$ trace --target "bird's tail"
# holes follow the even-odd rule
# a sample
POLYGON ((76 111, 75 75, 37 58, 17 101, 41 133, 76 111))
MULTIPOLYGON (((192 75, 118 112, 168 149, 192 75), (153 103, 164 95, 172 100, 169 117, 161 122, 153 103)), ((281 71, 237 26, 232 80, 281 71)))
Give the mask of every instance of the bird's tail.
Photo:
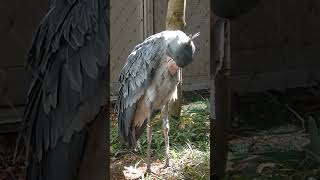
MULTIPOLYGON (((137 127, 136 126, 135 131, 134 134, 130 128, 129 130, 128 137, 124 138, 123 139, 125 143, 126 144, 130 147, 135 147, 136 143, 136 142, 141 136, 145 130, 147 126, 147 119, 145 119, 143 124, 141 125, 143 126, 137 127)), ((154 110, 151 116, 151 120, 155 118, 154 117, 161 111, 159 110, 155 111, 154 110)))

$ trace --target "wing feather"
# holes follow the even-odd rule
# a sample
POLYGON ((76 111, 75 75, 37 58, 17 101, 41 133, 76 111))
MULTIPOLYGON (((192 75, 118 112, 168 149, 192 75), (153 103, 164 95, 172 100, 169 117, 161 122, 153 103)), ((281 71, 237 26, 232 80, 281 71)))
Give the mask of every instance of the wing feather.
POLYGON ((132 136, 136 136, 131 132, 131 125, 134 117, 138 102, 145 92, 152 80, 153 75, 154 71, 158 66, 161 60, 164 56, 166 52, 166 44, 165 39, 161 32, 150 37, 140 44, 136 46, 128 57, 127 61, 120 73, 119 80, 120 84, 118 104, 118 127, 119 133, 123 141, 130 145, 130 146, 136 142, 132 142, 132 136))
POLYGON ((28 94, 28 98, 24 116, 24 124, 21 135, 25 137, 19 139, 26 139, 27 155, 33 152, 40 161, 43 154, 50 148, 54 148, 58 141, 63 140, 68 143, 73 133, 82 129, 85 125, 93 120, 101 105, 105 104, 107 101, 106 95, 107 91, 107 65, 109 60, 108 51, 109 44, 108 30, 106 18, 106 11, 108 7, 107 1, 101 0, 56 0, 47 14, 40 23, 27 57, 26 66, 33 74, 33 82, 30 87, 28 94))
POLYGON ((78 54, 74 54, 74 56, 70 57, 69 62, 69 70, 67 71, 69 79, 69 80, 71 84, 72 89, 79 92, 81 90, 82 86, 82 81, 81 66, 79 62, 78 61, 80 58, 78 54))

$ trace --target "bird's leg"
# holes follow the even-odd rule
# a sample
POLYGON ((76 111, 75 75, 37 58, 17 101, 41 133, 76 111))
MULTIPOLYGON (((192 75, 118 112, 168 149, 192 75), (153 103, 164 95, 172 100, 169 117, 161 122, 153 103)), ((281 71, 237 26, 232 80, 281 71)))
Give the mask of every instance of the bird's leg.
POLYGON ((165 156, 166 154, 165 164, 163 168, 166 168, 170 166, 169 161, 169 135, 168 137, 169 129, 169 114, 168 116, 169 110, 169 104, 165 105, 163 112, 163 117, 162 128, 165 141, 165 156))
POLYGON ((148 117, 147 122, 147 142, 148 140, 147 144, 148 142, 147 147, 147 168, 146 170, 148 173, 151 172, 151 142, 152 138, 151 129, 150 117, 148 117))
POLYGON ((131 129, 132 133, 132 137, 133 147, 133 151, 136 152, 141 151, 141 149, 140 145, 138 141, 136 141, 135 128, 133 125, 131 129))
POLYGON ((131 139, 131 140, 133 144, 133 151, 136 152, 137 152, 136 145, 135 132, 135 126, 132 126, 131 129, 132 134, 131 139))

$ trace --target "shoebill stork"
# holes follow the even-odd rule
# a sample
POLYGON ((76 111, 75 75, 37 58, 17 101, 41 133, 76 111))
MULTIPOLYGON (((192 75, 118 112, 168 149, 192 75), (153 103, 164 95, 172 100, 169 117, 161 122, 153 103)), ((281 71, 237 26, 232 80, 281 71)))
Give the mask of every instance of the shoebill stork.
POLYGON ((27 100, 22 131, 18 140, 18 147, 22 145, 26 148, 27 180, 74 180, 79 179, 78 172, 90 132, 89 128, 99 117, 102 107, 107 103, 108 81, 109 46, 107 10, 109 4, 104 0, 51 0, 49 11, 42 20, 37 30, 27 56, 26 66, 32 75, 32 82, 27 96, 27 100))
POLYGON ((149 37, 143 42, 135 47, 129 56, 126 63, 121 71, 119 79, 120 84, 118 104, 118 129, 120 137, 129 147, 136 147, 136 142, 143 132, 147 127, 147 172, 151 172, 150 160, 151 154, 151 129, 150 122, 157 112, 162 111, 162 126, 165 143, 165 152, 166 156, 164 168, 169 167, 169 139, 168 135, 169 129, 169 121, 168 114, 170 101, 177 99, 177 86, 181 78, 179 73, 180 69, 185 67, 193 61, 193 55, 196 49, 192 40, 200 34, 198 33, 192 36, 188 36, 183 32, 178 30, 176 31, 164 31, 149 37))

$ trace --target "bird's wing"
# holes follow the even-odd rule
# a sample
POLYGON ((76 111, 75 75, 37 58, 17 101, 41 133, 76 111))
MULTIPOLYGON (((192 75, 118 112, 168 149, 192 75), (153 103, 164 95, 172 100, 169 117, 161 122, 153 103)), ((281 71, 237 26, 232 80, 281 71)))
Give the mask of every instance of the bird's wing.
POLYGON ((162 33, 158 33, 148 38, 142 43, 136 46, 128 57, 127 61, 120 74, 119 80, 120 84, 118 104, 118 129, 119 133, 122 138, 127 144, 131 145, 131 124, 134 117, 138 100, 143 96, 147 88, 151 82, 155 71, 166 52, 166 44, 165 39, 162 33))
POLYGON ((27 153, 35 154, 39 161, 42 159, 42 154, 50 148, 54 148, 58 141, 63 140, 68 143, 73 133, 82 129, 85 125, 91 121, 98 112, 101 105, 107 101, 107 84, 109 56, 108 52, 109 48, 109 41, 107 25, 107 9, 108 4, 103 0, 54 0, 49 11, 43 19, 38 28, 27 56, 26 67, 33 73, 33 82, 29 90, 27 98, 27 103, 24 115, 24 123, 21 134, 27 147, 27 153))

